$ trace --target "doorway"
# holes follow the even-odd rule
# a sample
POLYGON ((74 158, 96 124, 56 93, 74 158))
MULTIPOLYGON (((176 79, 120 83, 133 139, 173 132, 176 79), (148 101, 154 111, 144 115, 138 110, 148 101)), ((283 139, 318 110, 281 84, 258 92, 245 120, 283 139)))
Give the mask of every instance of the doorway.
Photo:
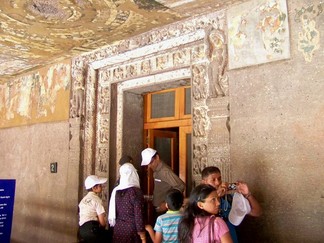
MULTIPOLYGON (((185 182, 186 186, 185 196, 188 196, 192 188, 191 163, 191 132, 192 128, 191 111, 191 86, 183 86, 185 87, 180 87, 151 93, 144 95, 144 147, 151 147, 158 151, 161 159, 185 182)), ((146 167, 144 172, 145 176, 141 178, 141 182, 144 192, 149 199, 153 192, 153 172, 146 167)), ((148 222, 151 222, 153 206, 148 202, 147 208, 148 222)))

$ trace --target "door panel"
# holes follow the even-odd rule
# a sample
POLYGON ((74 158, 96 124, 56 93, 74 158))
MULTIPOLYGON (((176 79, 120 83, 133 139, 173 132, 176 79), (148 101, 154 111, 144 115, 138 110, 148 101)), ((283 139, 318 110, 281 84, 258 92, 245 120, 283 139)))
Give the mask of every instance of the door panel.
MULTIPOLYGON (((147 136, 146 145, 157 150, 162 160, 171 167, 174 172, 186 183, 186 188, 185 195, 188 196, 191 190, 192 186, 191 159, 191 138, 192 126, 183 126, 185 127, 169 128, 173 131, 167 130, 157 129, 153 129, 147 130, 147 136)), ((152 171, 147 168, 146 174, 147 172, 146 182, 144 182, 144 190, 147 195, 152 195, 154 187, 153 179, 153 175, 152 171)), ((153 207, 150 202, 147 208, 148 222, 151 222, 153 218, 153 207)))
POLYGON ((192 162, 191 153, 192 155, 191 146, 191 139, 192 127, 190 126, 186 126, 184 127, 180 127, 179 130, 179 177, 185 182, 186 186, 186 190, 185 195, 188 197, 192 188, 192 169, 191 171, 192 166, 192 162))
MULTIPOLYGON (((160 157, 165 163, 169 165, 176 174, 178 174, 179 168, 178 157, 179 159, 178 152, 178 136, 179 138, 178 132, 165 130, 151 129, 147 131, 147 137, 146 146, 153 148, 158 151, 160 157)), ((147 198, 150 198, 151 195, 153 195, 154 182, 153 181, 153 172, 146 167, 146 171, 147 177, 146 181, 142 184, 144 185, 143 191, 148 195, 147 198)), ((148 201, 146 206, 147 210, 147 221, 152 224, 153 221, 153 211, 154 209, 151 201, 148 201)))
MULTIPOLYGON (((144 127, 145 147, 150 147, 156 149, 159 153, 161 159, 172 168, 172 169, 186 184, 186 196, 190 193, 192 185, 191 160, 191 132, 192 128, 191 111, 191 86, 183 86, 181 87, 149 93, 144 95, 144 127)), ((145 194, 149 195, 153 195, 153 173, 146 167, 146 177, 141 178, 142 188, 145 194)), ((153 207, 148 202, 148 217, 151 219, 153 207)))
MULTIPOLYGON (((148 143, 149 147, 153 148, 158 151, 160 157, 165 163, 169 165, 176 174, 178 174, 179 170, 178 155, 178 133, 173 131, 153 129, 152 129, 148 131, 148 143)), ((153 194, 153 178, 151 170, 149 173, 148 179, 149 181, 148 194, 151 195, 153 194)))

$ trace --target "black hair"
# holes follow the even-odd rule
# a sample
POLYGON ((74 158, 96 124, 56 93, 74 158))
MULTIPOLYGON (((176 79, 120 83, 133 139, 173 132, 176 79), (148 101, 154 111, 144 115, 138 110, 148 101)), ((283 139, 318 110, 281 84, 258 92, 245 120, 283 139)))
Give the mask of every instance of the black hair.
POLYGON ((121 166, 126 163, 132 163, 133 161, 132 157, 127 155, 124 155, 124 157, 123 155, 119 161, 119 165, 121 166))
POLYGON ((194 225, 195 219, 197 217, 210 216, 211 214, 204 210, 198 207, 198 202, 203 202, 212 192, 216 190, 213 186, 205 184, 201 184, 199 185, 193 189, 190 195, 188 204, 184 211, 183 216, 179 223, 178 230, 178 234, 179 242, 182 243, 192 242, 192 233, 194 225))
POLYGON ((201 173, 202 179, 204 179, 208 177, 208 176, 215 173, 220 173, 221 175, 221 172, 219 168, 215 166, 207 166, 209 167, 205 167, 202 171, 201 173))
POLYGON ((165 200, 167 204, 169 209, 173 211, 177 211, 182 207, 183 203, 184 197, 181 191, 180 191, 176 189, 170 189, 167 193, 166 198, 165 200))
POLYGON ((157 155, 159 155, 157 151, 151 158, 152 161, 153 157, 155 159, 157 155))

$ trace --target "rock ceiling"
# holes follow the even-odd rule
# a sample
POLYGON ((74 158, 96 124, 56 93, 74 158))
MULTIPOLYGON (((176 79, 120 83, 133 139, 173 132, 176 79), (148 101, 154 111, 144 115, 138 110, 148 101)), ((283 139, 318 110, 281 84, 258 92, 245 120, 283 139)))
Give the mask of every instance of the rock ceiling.
POLYGON ((82 53, 90 51, 115 42, 179 20, 227 6, 245 0, 118 0, 0 0, 0 84, 24 73, 82 53))

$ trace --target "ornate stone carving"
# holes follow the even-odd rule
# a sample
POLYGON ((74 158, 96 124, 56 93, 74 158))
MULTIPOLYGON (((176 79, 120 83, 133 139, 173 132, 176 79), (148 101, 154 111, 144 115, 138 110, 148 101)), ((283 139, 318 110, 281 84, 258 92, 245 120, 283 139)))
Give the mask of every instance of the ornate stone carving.
POLYGON ((227 66, 228 61, 227 50, 227 43, 225 34, 224 30, 220 29, 218 21, 217 22, 216 27, 209 27, 206 31, 206 36, 205 40, 206 46, 206 55, 210 63, 208 69, 208 74, 210 85, 210 89, 209 96, 214 98, 215 97, 223 96, 228 95, 228 78, 226 73, 225 75, 225 70, 227 66))
POLYGON ((97 161, 98 161, 96 168, 97 171, 100 172, 108 172, 108 149, 106 148, 99 148, 99 157, 97 161))
POLYGON ((102 70, 100 73, 100 82, 103 83, 108 83, 110 81, 111 75, 111 71, 109 70, 102 70))
MULTIPOLYGON (((79 71, 83 73, 87 70, 86 84, 80 89, 86 92, 87 97, 85 111, 86 116, 83 121, 84 129, 84 149, 82 157, 84 165, 84 175, 95 172, 102 173, 107 173, 108 165, 109 149, 108 145, 110 137, 109 125, 110 101, 110 83, 114 82, 119 87, 145 87, 152 84, 163 85, 161 80, 156 80, 144 77, 148 75, 161 76, 165 73, 172 75, 167 81, 177 78, 173 71, 190 66, 192 71, 193 109, 193 125, 194 159, 192 171, 196 177, 200 177, 201 171, 207 164, 208 155, 207 151, 208 141, 208 129, 211 125, 208 113, 210 107, 206 104, 210 79, 208 75, 208 69, 212 59, 208 59, 206 49, 207 45, 204 38, 204 31, 213 25, 214 19, 217 19, 218 13, 214 13, 198 17, 180 23, 173 24, 161 29, 152 31, 139 35, 128 41, 106 47, 97 52, 82 56, 83 63, 79 69, 73 62, 75 74, 79 71), (163 51, 156 50, 159 42, 163 42, 163 51), (105 63, 110 63, 106 66, 98 67, 101 60, 105 63), (132 55, 125 57, 124 52, 128 51, 132 55), (207 141, 197 143, 201 139, 207 141), (95 66, 99 69, 91 70, 95 66), (96 61, 96 65, 90 65, 96 61), (114 60, 123 60, 119 62, 114 60)), ((221 97, 227 95, 226 86, 222 79, 218 79, 221 97)), ((216 66, 216 71, 224 75, 225 67, 221 64, 216 66)), ((121 148, 116 148, 116 154, 121 153, 121 148)), ((215 55, 214 51, 209 46, 208 50, 215 55)), ((209 30, 218 30, 215 26, 209 30)), ((210 56, 217 62, 216 56, 210 56)), ((227 44, 220 39, 220 44, 227 44)), ((188 70, 187 78, 191 74, 188 70)), ((120 101, 118 105, 123 105, 120 101)), ((74 77, 73 82, 77 81, 74 77)), ((116 132, 120 134, 121 130, 116 132)), ((221 100, 225 98, 213 100, 221 100)))
POLYGON ((168 57, 168 55, 160 55, 162 56, 158 56, 156 59, 156 69, 158 70, 162 70, 168 67, 169 65, 168 60, 169 62, 168 57))
POLYGON ((173 65, 175 66, 179 66, 188 62, 190 57, 190 53, 188 49, 183 49, 185 50, 180 50, 174 53, 173 54, 173 65))
POLYGON ((141 67, 140 72, 145 75, 145 74, 149 74, 151 70, 151 64, 149 59, 148 60, 144 60, 141 64, 141 67))
POLYGON ((197 45, 199 46, 195 46, 192 51, 192 59, 194 60, 198 60, 205 57, 205 49, 204 45, 197 45))
POLYGON ((83 61, 80 57, 80 59, 75 59, 73 63, 74 64, 72 70, 72 93, 70 103, 70 117, 72 118, 79 117, 83 114, 84 104, 84 97, 85 93, 84 82, 83 61))
POLYGON ((129 78, 137 76, 137 68, 136 64, 130 64, 132 65, 127 65, 126 68, 126 78, 129 78))
POLYGON ((109 86, 105 87, 101 87, 100 89, 99 106, 99 111, 103 114, 109 113, 110 97, 110 90, 109 86))
POLYGON ((193 109, 193 133, 195 137, 205 137, 206 135, 206 130, 208 122, 208 120, 207 111, 205 107, 198 107, 193 109))
POLYGON ((122 67, 117 67, 119 68, 115 68, 113 72, 113 76, 115 80, 120 80, 124 78, 124 71, 122 67))
POLYGON ((107 118, 105 119, 101 119, 100 124, 100 128, 99 132, 100 142, 103 143, 107 143, 109 140, 109 121, 111 121, 107 118))
POLYGON ((192 86, 193 93, 193 97, 195 100, 199 100, 204 99, 207 97, 207 89, 206 84, 207 86, 206 77, 206 67, 203 65, 194 65, 192 68, 192 76, 193 88, 192 86))
POLYGON ((193 176, 198 175, 200 176, 202 171, 206 166, 207 168, 207 146, 206 144, 198 145, 194 144, 193 147, 193 176))

